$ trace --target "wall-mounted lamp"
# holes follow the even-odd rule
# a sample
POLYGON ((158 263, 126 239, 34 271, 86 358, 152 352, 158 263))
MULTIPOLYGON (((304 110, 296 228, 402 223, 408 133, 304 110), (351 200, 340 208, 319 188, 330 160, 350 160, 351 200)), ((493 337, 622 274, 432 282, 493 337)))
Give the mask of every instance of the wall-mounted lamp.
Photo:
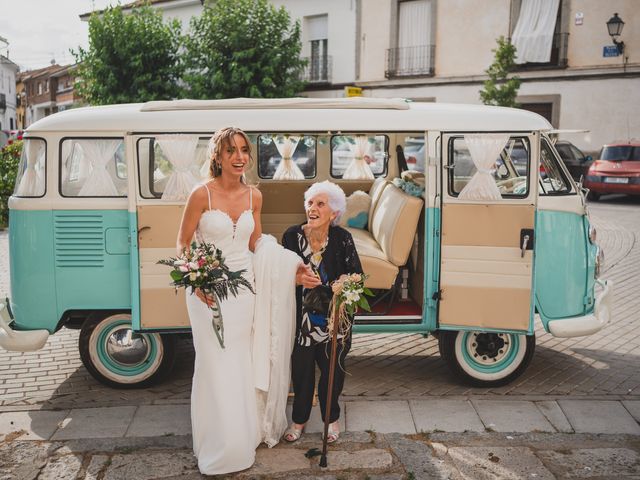
POLYGON ((624 41, 618 41, 616 37, 620 36, 624 26, 625 22, 619 17, 617 13, 614 13, 614 16, 609 19, 606 23, 609 35, 612 37, 613 43, 617 46, 619 54, 622 54, 624 51, 624 41))

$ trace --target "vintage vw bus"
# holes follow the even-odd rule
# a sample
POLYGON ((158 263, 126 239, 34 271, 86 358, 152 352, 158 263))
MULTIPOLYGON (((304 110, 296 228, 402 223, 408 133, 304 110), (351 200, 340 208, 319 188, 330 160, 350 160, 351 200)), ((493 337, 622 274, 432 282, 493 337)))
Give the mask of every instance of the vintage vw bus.
POLYGON ((233 124, 249 132, 255 161, 247 180, 259 186, 264 196, 262 219, 264 232, 279 237, 288 226, 304 221, 303 193, 311 183, 328 178, 341 185, 348 195, 358 190, 368 193, 358 211, 348 211, 344 221, 354 237, 370 286, 377 294, 372 313, 356 316, 356 332, 411 332, 437 335, 442 356, 460 378, 473 385, 494 386, 510 382, 524 371, 535 350, 534 322, 538 317, 547 332, 564 338, 595 333, 610 319, 610 284, 598 279, 601 257, 582 194, 565 169, 546 133, 552 127, 541 116, 521 110, 480 106, 411 103, 403 100, 363 98, 359 99, 317 99, 177 101, 85 108, 59 113, 38 121, 28 129, 15 193, 10 199, 11 296, 1 306, 0 345, 9 350, 37 350, 61 327, 80 329, 79 348, 85 367, 100 381, 116 387, 136 387, 158 381, 173 366, 175 334, 189 331, 183 292, 173 294, 166 268, 155 261, 172 255, 185 198, 193 187, 207 177, 206 142, 216 129, 233 124), (408 166, 421 173, 400 176, 408 166))

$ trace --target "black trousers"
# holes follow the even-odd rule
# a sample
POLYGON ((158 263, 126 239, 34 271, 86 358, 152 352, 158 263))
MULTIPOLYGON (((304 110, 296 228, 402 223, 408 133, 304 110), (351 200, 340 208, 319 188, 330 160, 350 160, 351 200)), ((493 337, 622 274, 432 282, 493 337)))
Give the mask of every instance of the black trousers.
MULTIPOLYGON (((300 345, 296 342, 292 354, 292 379, 295 397, 293 402, 292 419, 294 423, 303 424, 307 422, 311 412, 315 382, 315 370, 316 364, 321 372, 318 384, 318 394, 323 423, 325 418, 331 348, 331 343, 322 343, 306 347, 300 345)), ((329 422, 332 423, 338 420, 340 416, 340 408, 338 400, 344 386, 345 372, 345 358, 350 348, 350 342, 346 343, 338 342, 337 350, 339 362, 336 366, 335 371, 333 385, 330 416, 329 422)))

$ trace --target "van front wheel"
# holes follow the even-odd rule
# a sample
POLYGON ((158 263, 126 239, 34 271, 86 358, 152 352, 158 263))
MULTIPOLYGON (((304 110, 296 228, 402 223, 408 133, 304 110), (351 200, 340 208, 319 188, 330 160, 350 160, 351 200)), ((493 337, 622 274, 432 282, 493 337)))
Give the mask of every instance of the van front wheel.
POLYGON ((535 335, 468 331, 440 331, 439 338, 439 347, 441 355, 455 375, 464 382, 475 387, 496 387, 508 384, 524 372, 531 360, 535 349, 535 335))
POLYGON ((131 315, 127 313, 105 315, 95 315, 84 321, 79 338, 79 351, 83 364, 95 379, 108 386, 118 388, 137 388, 152 385, 163 379, 172 370, 175 360, 175 336, 155 333, 137 333, 132 331, 131 315))

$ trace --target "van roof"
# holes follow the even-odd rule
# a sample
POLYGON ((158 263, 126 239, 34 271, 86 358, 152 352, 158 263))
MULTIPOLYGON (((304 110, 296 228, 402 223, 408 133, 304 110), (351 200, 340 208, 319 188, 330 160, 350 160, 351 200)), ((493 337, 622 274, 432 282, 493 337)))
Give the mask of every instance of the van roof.
POLYGON ((89 107, 67 110, 41 119, 28 128, 28 134, 35 135, 40 132, 96 132, 122 135, 127 132, 158 132, 211 133, 222 127, 233 125, 249 132, 291 132, 346 131, 353 132, 438 130, 443 131, 517 131, 550 130, 552 126, 541 115, 519 109, 478 105, 412 102, 400 99, 382 99, 362 97, 355 99, 327 99, 321 98, 267 99, 181 100, 89 107))

